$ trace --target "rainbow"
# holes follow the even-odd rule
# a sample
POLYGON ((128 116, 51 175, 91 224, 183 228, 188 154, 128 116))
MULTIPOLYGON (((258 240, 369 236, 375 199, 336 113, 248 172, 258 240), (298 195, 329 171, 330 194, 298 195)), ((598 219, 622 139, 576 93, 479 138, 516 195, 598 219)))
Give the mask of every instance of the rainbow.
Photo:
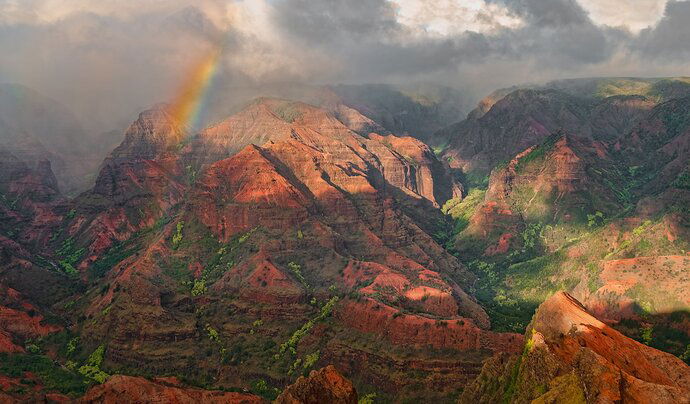
POLYGON ((222 48, 220 46, 213 49, 205 55, 186 77, 170 107, 170 113, 179 124, 190 129, 195 129, 199 123, 200 118, 208 97, 209 89, 218 69, 222 48))

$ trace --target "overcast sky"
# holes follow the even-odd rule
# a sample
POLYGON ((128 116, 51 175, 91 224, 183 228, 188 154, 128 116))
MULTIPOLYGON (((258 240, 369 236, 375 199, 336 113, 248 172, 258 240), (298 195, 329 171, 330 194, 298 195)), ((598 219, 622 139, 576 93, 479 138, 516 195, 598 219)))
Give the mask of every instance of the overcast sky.
POLYGON ((600 76, 657 76, 690 75, 690 2, 655 0, 240 0, 236 1, 162 0, 0 0, 0 82, 22 83, 59 100, 72 109, 90 127, 101 125, 108 131, 124 118, 151 104, 171 98, 195 64, 216 45, 224 48, 215 85, 230 93, 233 86, 268 85, 279 83, 351 83, 428 81, 456 87, 478 97, 494 89, 514 84, 540 82, 557 78, 600 76))

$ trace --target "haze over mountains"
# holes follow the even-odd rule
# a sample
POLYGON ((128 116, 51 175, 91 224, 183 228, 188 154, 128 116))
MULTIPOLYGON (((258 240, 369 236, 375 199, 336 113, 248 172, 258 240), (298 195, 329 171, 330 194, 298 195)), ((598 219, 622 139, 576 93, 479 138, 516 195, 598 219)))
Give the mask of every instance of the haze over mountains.
POLYGON ((690 403, 690 79, 686 76, 687 57, 687 2, 646 0, 634 8, 615 0, 483 1, 359 0, 353 3, 291 0, 239 2, 98 2, 37 0, 25 3, 0 0, 0 48, 14 57, 0 59, 0 136, 0 402, 78 402, 385 403, 389 402, 574 403, 643 402, 690 403))

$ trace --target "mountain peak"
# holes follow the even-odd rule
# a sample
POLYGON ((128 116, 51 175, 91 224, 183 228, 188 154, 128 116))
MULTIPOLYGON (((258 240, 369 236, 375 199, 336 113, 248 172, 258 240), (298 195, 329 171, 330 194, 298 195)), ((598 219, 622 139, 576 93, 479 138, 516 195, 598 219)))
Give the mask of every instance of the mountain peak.
POLYGON ((309 116, 320 116, 325 118, 330 115, 326 110, 303 102, 271 97, 259 97, 252 101, 244 111, 255 111, 260 110, 264 112, 268 112, 278 119, 290 124, 295 123, 299 123, 309 116))
POLYGON ((301 102, 274 98, 262 97, 256 99, 247 105, 243 110, 204 130, 199 135, 195 142, 197 147, 203 148, 202 155, 207 159, 213 160, 226 157, 250 144, 261 145, 269 141, 282 141, 296 136, 306 139, 318 134, 342 140, 344 136, 354 134, 342 123, 326 111, 320 108, 301 102))
POLYGON ((125 139, 120 146, 115 149, 111 156, 121 158, 135 158, 150 159, 155 157, 169 148, 179 143, 186 137, 187 131, 179 121, 170 113, 169 106, 165 104, 157 104, 151 108, 140 113, 138 117, 129 127, 125 133, 125 139))

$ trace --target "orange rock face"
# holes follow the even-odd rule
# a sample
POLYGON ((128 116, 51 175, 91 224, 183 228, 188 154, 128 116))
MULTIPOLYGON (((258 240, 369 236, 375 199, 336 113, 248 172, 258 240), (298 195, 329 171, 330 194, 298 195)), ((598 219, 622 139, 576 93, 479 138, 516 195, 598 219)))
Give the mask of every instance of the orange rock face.
MULTIPOLYGON (((517 366, 519 370, 512 392, 505 393, 511 403, 535 400, 571 400, 591 402, 640 402, 683 403, 690 402, 690 367, 674 356, 649 347, 626 337, 589 314, 581 304, 571 296, 559 291, 539 307, 527 331, 527 344, 517 364, 506 366, 505 371, 509 372, 517 366), (534 386, 545 386, 539 390, 534 386)), ((462 397, 460 402, 470 402, 481 397, 474 396, 480 392, 485 395, 491 391, 481 384, 486 382, 488 375, 480 376, 462 397)), ((485 369, 496 377, 495 361, 485 369)))
POLYGON ((604 374, 609 374, 611 378, 593 379, 592 383, 597 387, 591 393, 616 398, 620 400, 638 402, 654 401, 659 402, 679 402, 690 400, 690 367, 674 356, 657 350, 630 339, 601 322, 587 312, 581 304, 565 293, 558 293, 541 305, 535 316, 530 327, 544 337, 545 346, 566 363, 576 366, 578 361, 582 360, 591 352, 598 363, 605 368, 604 374))
POLYGON ((285 389, 274 403, 283 404, 319 404, 323 403, 344 404, 355 404, 358 400, 357 392, 351 382, 343 377, 332 365, 318 370, 311 371, 308 377, 301 377, 293 384, 285 389))
POLYGON ((404 345, 432 346, 436 348, 452 348, 460 350, 480 350, 484 349, 493 351, 518 352, 522 346, 523 340, 521 335, 509 333, 496 333, 480 329, 471 319, 458 317, 452 319, 436 320, 417 315, 399 313, 398 310, 370 299, 364 299, 360 302, 354 301, 346 301, 335 316, 349 326, 364 332, 374 333, 383 337, 395 344, 404 345))
POLYGON ((104 384, 92 387, 84 396, 76 402, 83 403, 92 403, 113 404, 126 402, 133 403, 219 403, 244 404, 262 403, 263 401, 260 397, 249 394, 205 390, 181 387, 161 381, 150 381, 144 378, 118 375, 110 377, 104 384))

